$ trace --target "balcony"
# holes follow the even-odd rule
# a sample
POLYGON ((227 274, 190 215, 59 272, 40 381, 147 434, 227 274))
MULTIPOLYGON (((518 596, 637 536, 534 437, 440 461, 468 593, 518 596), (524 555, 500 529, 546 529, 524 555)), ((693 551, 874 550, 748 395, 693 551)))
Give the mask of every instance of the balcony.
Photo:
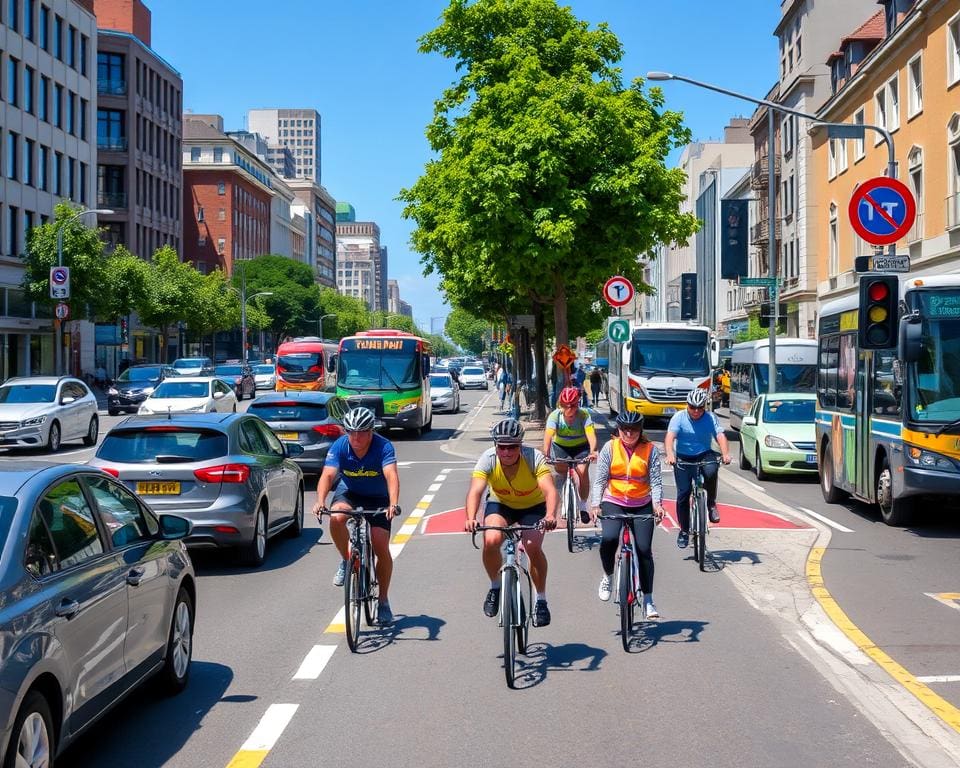
POLYGON ((98 151, 117 152, 126 152, 128 145, 128 139, 124 137, 98 136, 97 141, 97 145, 98 151))
POLYGON ((115 209, 127 209, 127 194, 123 192, 97 191, 97 206, 102 208, 115 209))
MULTIPOLYGON (((750 240, 751 244, 756 245, 765 244, 769 243, 770 236, 769 231, 769 219, 765 219, 752 226, 750 230, 750 240)), ((781 239, 781 222, 777 221, 775 227, 775 237, 779 242, 781 239)))
MULTIPOLYGON (((758 161, 753 164, 751 171, 751 188, 756 190, 759 189, 767 189, 769 180, 768 175, 769 171, 768 166, 768 156, 764 155, 758 161)), ((780 176, 781 160, 780 155, 774 155, 774 171, 776 176, 780 176)))
POLYGON ((98 80, 97 86, 98 94, 122 96, 127 94, 127 83, 124 79, 118 80, 98 80))
POLYGON ((960 192, 954 194, 946 199, 946 228, 949 230, 960 228, 960 192))
POLYGON ((916 215, 914 224, 909 231, 906 238, 908 244, 912 244, 923 240, 924 236, 924 213, 919 211, 916 215))

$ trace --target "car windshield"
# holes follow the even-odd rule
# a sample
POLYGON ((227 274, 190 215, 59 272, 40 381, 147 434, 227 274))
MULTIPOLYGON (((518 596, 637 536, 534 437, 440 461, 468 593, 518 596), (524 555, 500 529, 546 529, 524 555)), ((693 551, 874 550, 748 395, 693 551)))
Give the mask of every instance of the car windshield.
POLYGON ((479 367, 466 367, 461 370, 464 375, 483 375, 484 373, 483 369, 479 367))
POLYGON ((253 413, 268 422, 279 421, 321 421, 328 418, 327 408, 325 404, 296 401, 287 401, 259 402, 255 401, 250 405, 248 412, 253 413))
POLYGON ((815 401, 811 399, 798 400, 790 399, 767 400, 764 405, 763 420, 767 423, 796 423, 813 424, 815 420, 815 401))
POLYGON ((262 364, 254 367, 255 374, 266 375, 273 375, 275 372, 275 366, 268 364, 262 364))
POLYGON ((19 403, 53 403, 56 395, 56 385, 52 384, 10 384, 0 388, 0 403, 12 404, 19 403))
POLYGON ((238 365, 220 365, 216 367, 215 371, 217 375, 242 375, 243 371, 242 366, 238 365))
POLYGON ((177 369, 185 369, 202 368, 204 365, 204 361, 200 359, 179 359, 174 361, 173 367, 177 369))
POLYGON ((142 429, 119 430, 108 433, 96 454, 99 459, 124 463, 155 463, 175 456, 183 461, 203 461, 227 455, 228 447, 228 437, 221 432, 172 426, 149 426, 142 429))
POLYGON ((430 381, 431 387, 438 388, 451 388, 451 378, 447 375, 430 375, 430 381))
POLYGON ((119 375, 117 381, 122 382, 145 381, 160 379, 161 371, 160 367, 147 367, 145 368, 129 368, 119 375))
POLYGON ((170 380, 164 382, 157 387, 152 396, 153 398, 158 399, 169 398, 173 399, 180 398, 204 398, 209 396, 209 382, 200 381, 198 382, 179 382, 170 380))

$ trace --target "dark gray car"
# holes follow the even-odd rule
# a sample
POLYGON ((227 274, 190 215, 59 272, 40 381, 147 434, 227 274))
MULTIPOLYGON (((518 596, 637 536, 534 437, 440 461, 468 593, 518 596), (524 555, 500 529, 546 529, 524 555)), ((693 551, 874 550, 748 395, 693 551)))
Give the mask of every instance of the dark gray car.
POLYGON ((0 467, 0 653, 0 765, 45 766, 95 720, 145 680, 158 674, 168 692, 180 692, 187 683, 192 657, 192 641, 196 604, 195 574, 183 540, 191 526, 183 517, 155 514, 144 502, 108 475, 84 465, 8 461, 0 467))
POLYGON ((266 393, 249 405, 247 412, 258 416, 264 420, 282 442, 301 445, 304 452, 293 458, 304 472, 318 474, 322 471, 330 444, 344 434, 341 420, 350 406, 344 399, 330 393, 307 391, 288 391, 280 393, 266 393))
POLYGON ((292 458, 303 452, 302 446, 283 444, 260 417, 244 413, 208 413, 129 417, 107 433, 90 464, 104 469, 147 500, 156 511, 180 514, 194 523, 186 544, 191 547, 237 548, 244 563, 256 567, 264 562, 268 538, 283 532, 297 538, 304 526, 303 473, 292 458))

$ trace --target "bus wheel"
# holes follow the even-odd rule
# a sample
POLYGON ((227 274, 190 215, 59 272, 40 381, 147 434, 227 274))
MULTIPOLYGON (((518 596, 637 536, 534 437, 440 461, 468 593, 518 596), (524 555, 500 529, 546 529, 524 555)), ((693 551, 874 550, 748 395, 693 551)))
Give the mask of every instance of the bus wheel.
POLYGON ((837 503, 841 501, 846 497, 846 493, 835 486, 835 481, 832 454, 832 450, 828 442, 823 446, 822 457, 822 463, 820 476, 821 482, 821 489, 824 500, 828 503, 837 503))
POLYGON ((895 498, 892 489, 892 475, 888 462, 884 458, 881 469, 877 478, 876 497, 881 513, 883 521, 888 525, 901 527, 909 524, 913 516, 914 506, 912 498, 895 498))

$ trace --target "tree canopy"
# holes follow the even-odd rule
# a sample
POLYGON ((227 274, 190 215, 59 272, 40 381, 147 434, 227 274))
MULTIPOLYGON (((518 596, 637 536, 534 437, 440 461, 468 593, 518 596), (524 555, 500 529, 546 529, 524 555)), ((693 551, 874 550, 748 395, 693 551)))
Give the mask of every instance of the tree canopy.
POLYGON ((455 307, 447 317, 445 324, 445 332, 454 343, 465 350, 478 354, 484 350, 485 338, 490 326, 488 322, 476 317, 465 309, 455 307))

